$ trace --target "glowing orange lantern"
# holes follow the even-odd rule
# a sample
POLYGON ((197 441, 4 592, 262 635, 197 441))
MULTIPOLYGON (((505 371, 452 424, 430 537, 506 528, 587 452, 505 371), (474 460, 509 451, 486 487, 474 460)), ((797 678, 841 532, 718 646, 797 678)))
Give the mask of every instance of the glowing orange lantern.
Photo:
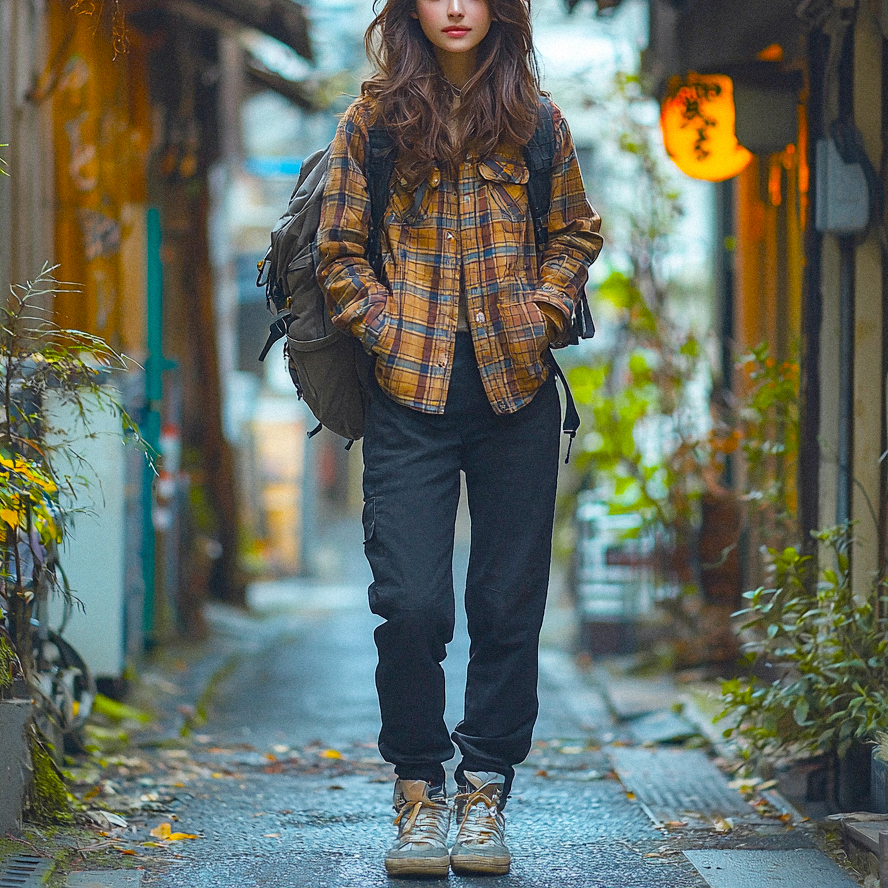
POLYGON ((661 125, 666 150, 678 167, 689 176, 710 181, 721 181, 737 175, 751 162, 752 154, 738 142, 735 131, 735 113, 732 79, 725 75, 701 75, 690 71, 684 79, 673 78, 661 109, 661 125))

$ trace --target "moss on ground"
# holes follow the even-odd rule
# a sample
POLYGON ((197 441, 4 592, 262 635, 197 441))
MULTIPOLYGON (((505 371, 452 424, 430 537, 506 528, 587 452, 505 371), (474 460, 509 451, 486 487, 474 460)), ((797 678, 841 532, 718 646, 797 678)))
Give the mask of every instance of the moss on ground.
POLYGON ((13 684, 13 667, 17 659, 14 651, 7 641, 0 634, 0 697, 3 697, 3 693, 11 689, 13 684))

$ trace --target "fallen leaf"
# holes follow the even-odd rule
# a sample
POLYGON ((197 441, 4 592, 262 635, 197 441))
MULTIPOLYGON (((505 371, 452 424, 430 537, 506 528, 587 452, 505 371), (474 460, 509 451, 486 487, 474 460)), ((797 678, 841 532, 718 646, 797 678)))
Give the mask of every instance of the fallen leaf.
POLYGON ((729 782, 728 786, 743 793, 752 791, 761 784, 761 780, 758 778, 740 778, 729 782))
POLYGON ((129 825, 126 819, 119 815, 111 812, 95 809, 97 810, 86 810, 86 815, 93 823, 100 827, 110 828, 121 827, 125 828, 129 825))
POLYGON ((635 800, 636 796, 634 792, 628 791, 627 791, 626 795, 628 800, 635 800))
POLYGON ((341 759, 343 758, 342 754, 338 751, 334 749, 324 749, 320 754, 320 756, 325 758, 332 759, 341 759))
POLYGON ((332 791, 335 790, 344 790, 343 786, 337 784, 333 784, 328 787, 328 789, 332 791))
POLYGON ((716 832, 725 833, 732 832, 733 826, 732 822, 725 818, 719 817, 715 817, 713 820, 713 826, 716 832))
POLYGON ((171 824, 167 822, 163 822, 150 831, 150 835, 163 840, 167 839, 172 833, 171 824))
POLYGON ((544 769, 541 769, 537 771, 535 776, 542 777, 549 777, 549 775, 548 771, 544 769))

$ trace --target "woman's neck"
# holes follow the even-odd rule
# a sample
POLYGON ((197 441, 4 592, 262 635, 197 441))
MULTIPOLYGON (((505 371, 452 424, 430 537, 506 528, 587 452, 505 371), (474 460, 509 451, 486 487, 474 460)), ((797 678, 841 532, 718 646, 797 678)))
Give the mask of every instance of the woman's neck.
POLYGON ((449 52, 436 48, 436 56, 447 81, 460 91, 475 73, 477 58, 477 51, 458 53, 449 52))

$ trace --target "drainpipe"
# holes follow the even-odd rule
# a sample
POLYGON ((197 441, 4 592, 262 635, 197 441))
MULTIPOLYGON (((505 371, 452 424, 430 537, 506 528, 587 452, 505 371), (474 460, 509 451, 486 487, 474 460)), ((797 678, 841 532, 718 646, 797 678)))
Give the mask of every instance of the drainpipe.
MULTIPOLYGON (((839 237, 839 317, 840 327, 839 358, 838 451, 836 523, 848 522, 851 516, 852 459, 853 449, 854 346, 855 241, 853 236, 839 237)), ((848 27, 838 66, 838 104, 839 118, 853 121, 854 95, 854 78, 853 63, 854 43, 853 28, 848 27)))
MULTIPOLYGON (((821 361, 821 346, 823 303, 821 262, 823 239, 815 224, 815 208, 818 197, 816 190, 816 176, 810 176, 808 213, 805 235, 805 260, 802 313, 802 348, 800 374, 800 422, 798 476, 798 514, 802 552, 814 557, 817 547, 811 532, 820 527, 819 502, 820 489, 821 361)), ((824 116, 824 91, 829 41, 819 29, 811 29, 808 40, 808 54, 810 61, 807 110, 808 140, 808 169, 816 170, 816 144, 825 135, 824 116)))
MULTIPOLYGON (((161 225, 159 209, 150 207, 146 217, 146 294, 147 358, 145 364, 145 410, 141 431, 154 459, 159 455, 162 418, 161 409, 163 394, 163 371, 171 366, 163 357, 163 273, 161 253, 161 225)), ((154 531, 153 510, 155 470, 146 464, 143 474, 142 497, 142 564, 144 592, 142 623, 145 646, 149 648, 155 644, 156 578, 156 536, 154 531)))

